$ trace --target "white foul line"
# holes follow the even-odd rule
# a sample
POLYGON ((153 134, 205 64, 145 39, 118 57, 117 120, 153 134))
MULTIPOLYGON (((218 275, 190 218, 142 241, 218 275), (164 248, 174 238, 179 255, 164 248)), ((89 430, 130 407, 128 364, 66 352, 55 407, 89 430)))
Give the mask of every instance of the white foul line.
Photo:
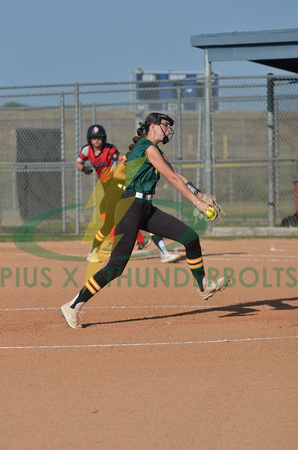
POLYGON ((175 345, 192 345, 196 344, 217 343, 240 342, 265 341, 263 340, 274 340, 289 339, 298 338, 298 336, 281 336, 279 337, 268 337, 256 338, 234 339, 210 340, 193 341, 177 342, 166 342, 144 343, 135 343, 113 344, 101 344, 73 345, 33 346, 22 346, 4 347, 0 347, 1 350, 8 349, 54 349, 77 348, 85 348, 124 347, 150 346, 175 345))
MULTIPOLYGON (((207 304, 205 305, 148 305, 135 305, 105 306, 100 306, 84 307, 84 312, 88 309, 152 309, 157 308, 161 309, 166 308, 193 308, 197 309, 202 308, 218 308, 218 306, 212 306, 207 304)), ((6 308, 0 309, 0 312, 15 311, 32 311, 55 310, 59 310, 61 307, 25 307, 23 308, 6 308)), ((223 306, 221 308, 229 308, 232 306, 223 306)))

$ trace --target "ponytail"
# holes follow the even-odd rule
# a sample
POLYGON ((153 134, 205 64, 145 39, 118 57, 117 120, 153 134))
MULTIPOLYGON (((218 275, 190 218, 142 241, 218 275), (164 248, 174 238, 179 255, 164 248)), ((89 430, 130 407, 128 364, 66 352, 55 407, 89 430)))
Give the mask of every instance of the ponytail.
POLYGON ((146 130, 144 122, 139 122, 136 132, 138 134, 132 139, 133 141, 133 143, 129 145, 129 151, 126 155, 126 158, 139 140, 146 136, 147 133, 146 130))

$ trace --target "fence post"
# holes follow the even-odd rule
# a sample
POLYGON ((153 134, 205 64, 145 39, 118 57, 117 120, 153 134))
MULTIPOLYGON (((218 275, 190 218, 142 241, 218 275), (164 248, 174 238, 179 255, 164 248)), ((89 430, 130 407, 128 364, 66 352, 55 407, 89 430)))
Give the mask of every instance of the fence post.
POLYGON ((298 161, 296 161, 296 171, 293 177, 294 189, 295 207, 295 212, 298 212, 298 161))
POLYGON ((201 145, 202 125, 202 120, 201 105, 201 101, 199 102, 198 117, 198 133, 197 137, 198 141, 197 148, 197 158, 198 164, 197 162, 196 181, 196 185, 199 189, 200 187, 200 176, 201 156, 201 145))
POLYGON ((205 163, 205 177, 204 181, 205 187, 205 191, 208 193, 212 193, 213 189, 212 174, 212 134, 211 111, 211 64, 208 60, 208 51, 209 50, 205 49, 205 135, 204 133, 205 141, 205 153, 204 157, 205 163))
MULTIPOLYGON (((75 151, 76 153, 75 158, 75 162, 77 157, 79 155, 80 147, 80 122, 79 99, 79 86, 80 85, 76 84, 75 89, 75 151)), ((75 169, 75 202, 77 206, 79 203, 79 171, 75 169)), ((75 234, 79 235, 80 225, 79 209, 78 205, 75 211, 75 234)))
MULTIPOLYGON (((178 172, 182 174, 182 162, 183 158, 182 151, 182 94, 181 87, 177 85, 177 126, 178 148, 178 172)), ((182 217, 182 194, 177 192, 178 193, 179 209, 179 213, 178 217, 181 221, 182 217)))
POLYGON ((66 203, 66 190, 65 173, 65 120, 64 99, 64 95, 65 94, 61 93, 60 100, 60 111, 61 133, 61 182, 62 186, 61 193, 62 218, 62 232, 66 232, 66 213, 65 209, 66 203))
POLYGON ((273 74, 268 74, 267 79, 267 119, 268 141, 268 223, 269 227, 275 227, 275 195, 274 182, 275 178, 274 143, 275 134, 274 129, 275 125, 274 116, 274 81, 273 74))
MULTIPOLYGON (((98 212, 98 210, 96 204, 96 185, 98 181, 98 177, 96 171, 94 170, 92 175, 93 191, 92 190, 93 205, 95 206, 93 216, 92 214, 93 219, 93 223, 97 223, 98 221, 98 216, 97 218, 98 212)), ((97 105, 93 104, 92 111, 92 123, 95 124, 97 123, 96 116, 96 106, 97 105)))
MULTIPOLYGON (((280 165, 279 142, 279 105, 278 101, 274 101, 274 158, 275 156, 274 165, 274 177, 275 213, 275 226, 277 222, 277 220, 280 216, 280 190, 281 192, 280 183, 280 165)), ((275 93, 274 96, 275 98, 275 93)))

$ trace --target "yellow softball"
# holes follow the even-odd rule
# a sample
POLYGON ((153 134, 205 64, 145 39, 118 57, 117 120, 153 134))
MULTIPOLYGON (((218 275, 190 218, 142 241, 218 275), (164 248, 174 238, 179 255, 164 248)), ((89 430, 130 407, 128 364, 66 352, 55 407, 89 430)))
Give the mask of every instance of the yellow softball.
POLYGON ((215 213, 216 213, 214 208, 209 206, 208 208, 213 211, 214 212, 212 212, 208 210, 206 212, 207 217, 210 218, 214 217, 215 213))

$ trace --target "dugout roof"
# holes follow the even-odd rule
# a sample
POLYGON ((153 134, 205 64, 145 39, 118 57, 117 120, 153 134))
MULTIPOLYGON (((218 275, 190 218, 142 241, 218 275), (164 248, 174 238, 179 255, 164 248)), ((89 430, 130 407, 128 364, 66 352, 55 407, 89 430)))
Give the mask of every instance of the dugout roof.
POLYGON ((298 28, 296 29, 291 29, 264 31, 204 34, 191 36, 191 46, 207 50, 209 62, 230 61, 248 61, 257 63, 283 70, 298 73, 298 28))

